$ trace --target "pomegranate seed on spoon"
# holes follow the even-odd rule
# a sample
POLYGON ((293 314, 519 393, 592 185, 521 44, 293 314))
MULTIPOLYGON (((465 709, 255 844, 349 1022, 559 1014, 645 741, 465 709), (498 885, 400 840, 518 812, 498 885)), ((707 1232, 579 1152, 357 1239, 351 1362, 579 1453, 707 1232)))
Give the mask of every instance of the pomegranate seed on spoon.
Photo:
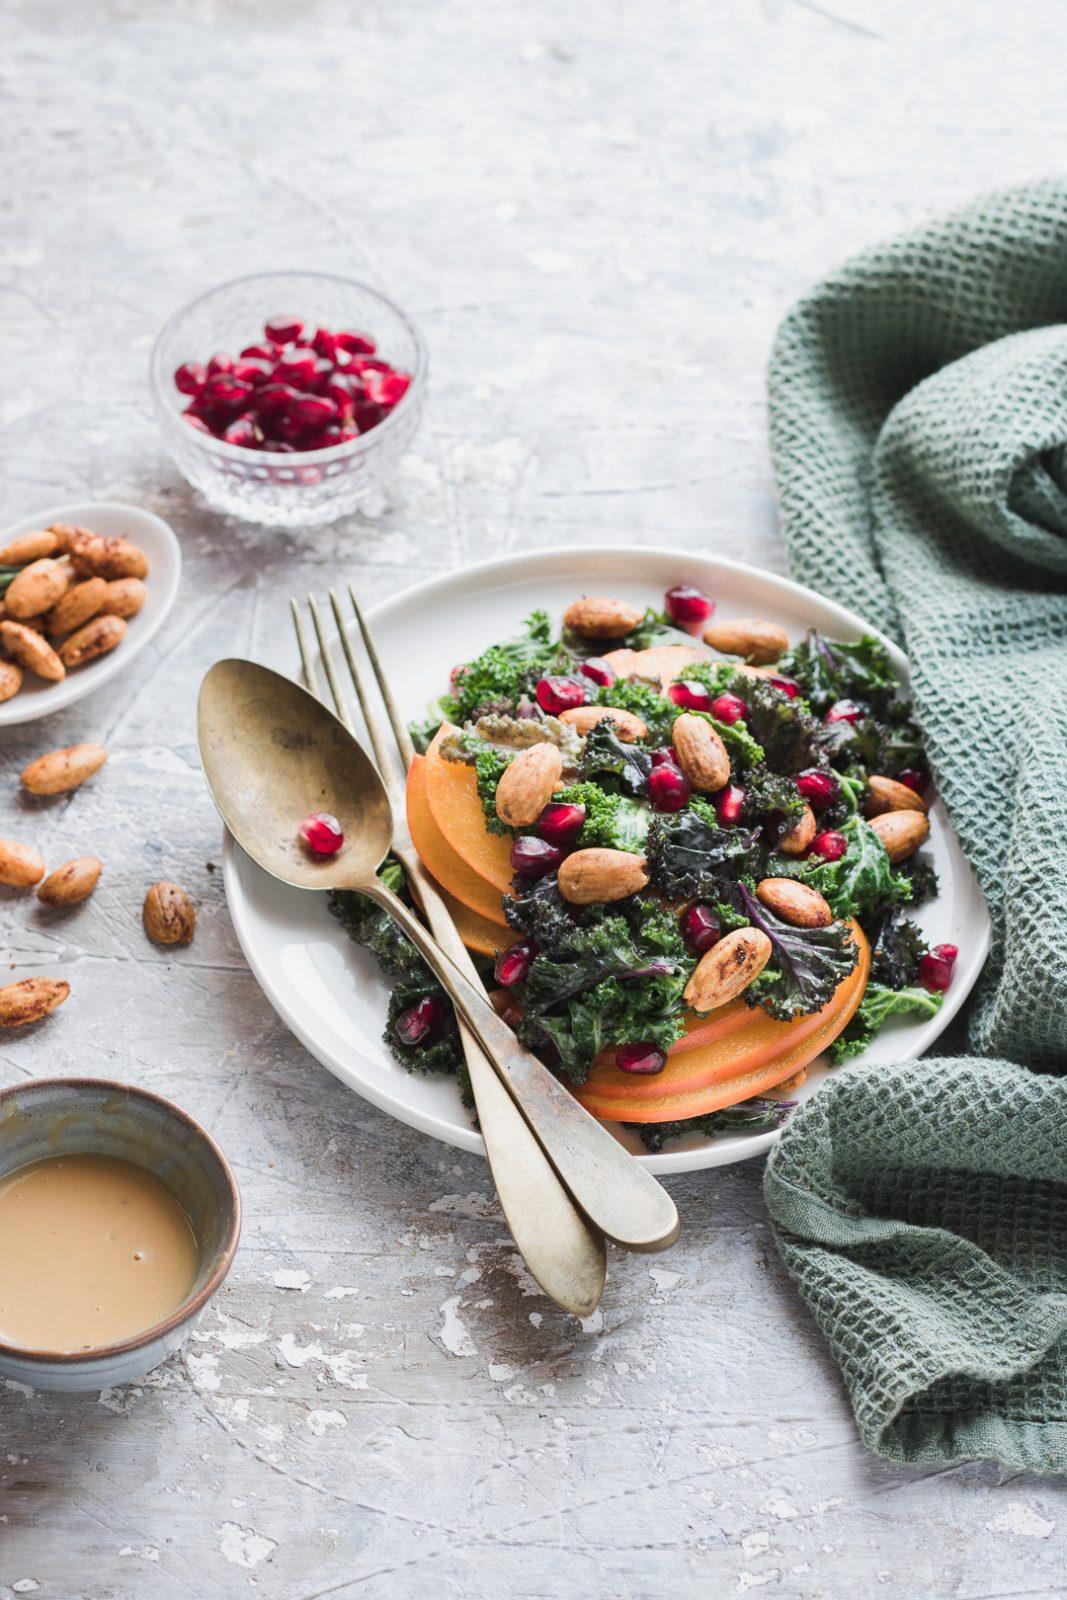
POLYGON ((343 832, 337 818, 330 813, 319 812, 308 814, 299 824, 299 832, 310 850, 315 854, 321 856, 329 856, 337 853, 342 847, 345 841, 343 832))
POLYGON ((688 585, 677 585, 667 590, 664 597, 664 606, 667 614, 677 626, 687 629, 694 628, 708 620, 714 612, 715 602, 696 587, 688 585))
POLYGON ((445 1021, 444 1004, 435 996, 428 994, 398 1016, 395 1025, 396 1034, 402 1043, 409 1046, 418 1046, 429 1042, 440 1033, 445 1021))
POLYGON ((928 990, 935 993, 944 992, 951 986, 955 964, 959 954, 958 947, 952 944, 944 943, 936 946, 920 959, 917 970, 918 981, 928 990))
POLYGON ((615 1065, 621 1070, 632 1074, 653 1075, 663 1071, 667 1062, 667 1055, 653 1043, 636 1043, 622 1046, 617 1051, 615 1057, 615 1065))

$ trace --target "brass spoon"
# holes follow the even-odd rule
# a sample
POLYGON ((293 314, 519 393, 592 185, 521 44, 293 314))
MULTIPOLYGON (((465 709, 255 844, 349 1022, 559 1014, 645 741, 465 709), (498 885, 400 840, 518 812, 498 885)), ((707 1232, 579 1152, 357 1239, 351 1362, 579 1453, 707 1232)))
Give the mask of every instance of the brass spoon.
POLYGON ((445 955, 419 920, 380 880, 376 871, 392 845, 393 821, 386 791, 376 768, 355 738, 314 696, 281 675, 252 662, 232 658, 215 664, 204 678, 199 699, 198 728, 202 763, 215 804, 236 841, 263 869, 292 887, 316 890, 349 890, 364 893, 389 913, 426 960, 516 1100, 577 1204, 610 1239, 632 1250, 655 1251, 669 1247, 679 1235, 679 1214, 665 1190, 516 1038, 481 993, 445 955), (347 841, 339 853, 323 860, 311 856, 298 837, 298 823, 315 809, 337 816, 347 841))

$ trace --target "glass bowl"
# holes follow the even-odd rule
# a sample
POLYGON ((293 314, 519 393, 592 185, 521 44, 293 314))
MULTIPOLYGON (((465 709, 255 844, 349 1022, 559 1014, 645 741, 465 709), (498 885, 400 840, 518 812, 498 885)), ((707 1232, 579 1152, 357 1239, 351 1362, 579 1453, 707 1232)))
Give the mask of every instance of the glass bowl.
POLYGON ((170 317, 157 338, 150 362, 154 402, 166 446, 182 474, 213 507, 251 522, 289 527, 317 526, 344 516, 368 501, 379 499, 401 456, 410 446, 421 419, 429 363, 425 343, 412 322, 388 298, 364 283, 325 273, 292 271, 255 274, 230 281, 193 300, 170 317), (384 361, 411 374, 410 387, 390 413, 372 429, 350 441, 315 451, 286 453, 240 448, 190 426, 181 417, 190 400, 174 386, 173 373, 184 361, 206 362, 214 351, 225 350, 236 356, 242 348, 261 341, 265 318, 290 311, 310 324, 368 332, 384 361))

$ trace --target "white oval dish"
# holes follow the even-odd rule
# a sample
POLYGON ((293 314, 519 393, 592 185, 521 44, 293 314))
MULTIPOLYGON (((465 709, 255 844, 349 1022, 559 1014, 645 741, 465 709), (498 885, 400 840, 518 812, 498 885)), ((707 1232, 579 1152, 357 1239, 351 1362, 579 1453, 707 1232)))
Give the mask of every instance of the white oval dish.
MULTIPOLYGON (((497 559, 415 585, 369 612, 386 672, 403 716, 419 719, 447 684, 449 667, 514 632, 533 608, 547 609, 556 623, 567 603, 584 592, 609 593, 642 606, 659 603, 666 587, 691 582, 717 598, 719 619, 758 615, 783 625, 796 641, 808 626, 848 640, 873 631, 856 614, 791 581, 736 562, 642 546, 618 553, 598 548, 561 548, 497 559)), ((388 991, 371 956, 352 945, 327 910, 326 897, 287 888, 254 865, 226 835, 223 858, 225 888, 235 930, 250 967, 278 1014, 319 1061, 371 1102, 424 1132, 460 1148, 485 1153, 451 1078, 415 1077, 396 1063, 382 1041, 388 991)), ((930 1047, 960 1007, 982 969, 991 931, 984 900, 939 802, 934 804, 930 850, 940 877, 940 895, 915 914, 931 942, 954 942, 960 950, 954 981, 939 1015, 924 1023, 898 1023, 885 1030, 857 1062, 872 1064, 914 1058, 930 1047)), ((648 1154, 632 1132, 614 1129, 656 1174, 674 1174, 738 1161, 763 1153, 775 1143, 779 1132, 690 1135, 659 1154, 648 1154)), ((795 1098, 807 1099, 828 1071, 821 1057, 795 1098)), ((907 684, 907 662, 901 651, 884 639, 900 679, 907 684)), ((342 681, 348 681, 338 645, 335 660, 342 681)))
POLYGON ((71 706, 122 673, 162 626, 176 599, 181 575, 181 550, 176 536, 168 523, 155 514, 122 502, 73 502, 39 511, 0 531, 0 547, 18 535, 63 522, 83 525, 105 535, 127 537, 143 549, 149 563, 146 601, 141 611, 129 621, 126 635, 118 647, 98 661, 74 671, 58 683, 48 683, 27 672, 22 688, 13 698, 0 704, 0 728, 36 720, 71 706))

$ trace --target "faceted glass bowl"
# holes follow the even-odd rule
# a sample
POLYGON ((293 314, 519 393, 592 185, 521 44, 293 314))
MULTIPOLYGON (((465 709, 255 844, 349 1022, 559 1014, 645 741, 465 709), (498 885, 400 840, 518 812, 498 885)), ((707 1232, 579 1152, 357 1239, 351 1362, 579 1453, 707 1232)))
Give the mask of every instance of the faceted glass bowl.
POLYGON ((309 272, 270 272, 233 279, 190 302, 171 317, 157 338, 150 361, 154 403, 166 446, 181 473, 214 508, 256 523, 288 527, 316 526, 335 520, 380 497, 401 456, 410 446, 421 419, 429 363, 425 343, 415 326, 391 300, 365 284, 330 274, 309 272), (412 376, 407 393, 377 426, 353 440, 317 451, 286 453, 255 451, 232 445, 192 427, 181 418, 189 399, 174 386, 173 371, 186 360, 205 363, 216 350, 233 354, 262 339, 264 320, 279 313, 299 315, 310 325, 367 332, 376 343, 380 357, 412 376))

